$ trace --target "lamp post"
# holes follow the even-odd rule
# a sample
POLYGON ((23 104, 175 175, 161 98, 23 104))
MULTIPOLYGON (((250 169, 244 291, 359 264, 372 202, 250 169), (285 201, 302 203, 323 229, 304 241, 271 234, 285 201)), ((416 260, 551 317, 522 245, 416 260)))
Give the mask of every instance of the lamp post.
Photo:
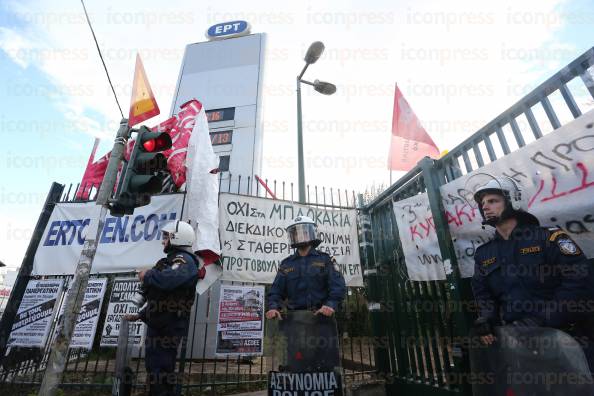
POLYGON ((298 167, 299 203, 305 203, 305 184, 304 165, 303 142, 302 110, 301 97, 301 83, 313 86, 315 91, 325 95, 333 95, 336 91, 336 86, 330 83, 317 80, 313 82, 303 80, 302 78, 309 65, 315 63, 324 51, 324 43, 317 41, 310 45, 304 58, 305 64, 301 72, 297 77, 297 125, 298 167))

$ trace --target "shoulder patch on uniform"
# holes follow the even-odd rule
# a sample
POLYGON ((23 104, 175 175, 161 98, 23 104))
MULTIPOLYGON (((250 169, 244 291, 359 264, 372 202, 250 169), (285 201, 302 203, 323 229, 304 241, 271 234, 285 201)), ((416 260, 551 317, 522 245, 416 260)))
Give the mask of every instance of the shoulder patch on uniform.
MULTIPOLYGON (((564 231, 557 228, 556 228, 554 232, 552 232, 548 239, 549 239, 550 242, 554 242, 560 235, 566 234, 564 231)), ((549 229, 549 230, 553 231, 550 229, 549 229)))
POLYGON ((561 253, 565 255, 581 255, 581 250, 569 236, 564 235, 558 238, 556 241, 561 253))
POLYGON ((496 262, 496 257, 492 257, 484 260, 483 259, 481 263, 483 266, 487 266, 492 264, 496 262))
POLYGON ((178 265, 186 264, 187 262, 183 255, 177 255, 172 261, 172 267, 177 264, 178 265))

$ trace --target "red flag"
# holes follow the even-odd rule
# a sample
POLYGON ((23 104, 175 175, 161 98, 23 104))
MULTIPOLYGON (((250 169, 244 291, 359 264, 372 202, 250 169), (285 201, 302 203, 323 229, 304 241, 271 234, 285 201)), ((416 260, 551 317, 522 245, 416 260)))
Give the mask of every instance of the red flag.
POLYGON ((92 188, 98 189, 102 181, 107 165, 109 157, 108 155, 101 157, 98 161, 94 162, 95 155, 99 144, 100 140, 96 138, 82 179, 78 190, 76 193, 76 199, 86 200, 90 198, 92 188))
POLYGON ((396 84, 395 91, 391 141, 388 159, 388 169, 392 170, 407 171, 411 170, 423 157, 428 156, 434 158, 439 158, 439 150, 434 142, 422 126, 417 117, 396 84))
MULTIPOLYGON (((194 126, 196 116, 202 109, 202 104, 198 101, 194 99, 182 105, 178 114, 152 128, 153 131, 166 132, 170 134, 172 139, 172 148, 162 153, 168 158, 167 165, 175 185, 179 188, 186 182, 186 167, 185 165, 188 142, 194 126)), ((111 152, 107 153, 95 162, 92 161, 95 155, 96 147, 94 147, 81 182, 81 188, 77 194, 77 198, 82 199, 88 199, 88 195, 90 190, 90 186, 93 185, 98 188, 103 179, 111 152), (86 184, 87 188, 83 188, 86 184)), ((125 152, 125 158, 128 159, 135 142, 134 140, 129 140, 125 152)))

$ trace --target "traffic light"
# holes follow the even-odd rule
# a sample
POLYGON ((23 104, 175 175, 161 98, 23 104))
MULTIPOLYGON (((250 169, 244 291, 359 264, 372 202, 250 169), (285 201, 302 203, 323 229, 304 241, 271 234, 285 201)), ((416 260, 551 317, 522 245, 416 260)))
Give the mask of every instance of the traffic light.
POLYGON ((136 141, 127 165, 122 174, 115 201, 111 204, 110 213, 114 216, 122 216, 126 214, 133 214, 135 208, 150 204, 151 195, 160 192, 162 188, 162 178, 158 173, 167 169, 167 159, 162 152, 171 148, 172 144, 170 134, 163 132, 154 132, 143 126, 130 132, 137 132, 136 141))

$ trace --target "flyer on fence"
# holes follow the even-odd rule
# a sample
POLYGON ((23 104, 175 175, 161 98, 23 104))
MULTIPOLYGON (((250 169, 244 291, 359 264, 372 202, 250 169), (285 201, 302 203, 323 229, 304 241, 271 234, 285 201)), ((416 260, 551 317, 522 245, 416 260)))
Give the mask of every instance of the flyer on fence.
POLYGON ((28 283, 14 321, 9 339, 7 343, 8 346, 42 347, 45 345, 51 325, 56 302, 62 290, 63 284, 63 279, 52 279, 48 280, 30 280, 28 283))
MULTIPOLYGON (((95 279, 89 279, 79 314, 76 322, 76 326, 73 332, 70 344, 70 348, 82 348, 91 349, 94 340, 107 282, 107 278, 95 279)), ((61 323, 61 318, 64 313, 65 306, 64 302, 60 308, 59 320, 58 323, 61 323)))
MULTIPOLYGON (((140 283, 137 278, 122 278, 115 280, 112 289, 101 338, 100 345, 103 346, 117 347, 120 328, 120 322, 123 316, 127 314, 134 314, 138 312, 138 307, 132 303, 132 299, 135 294, 140 288, 140 283)), ((140 321, 135 321, 130 328, 130 337, 133 346, 141 345, 145 327, 144 323, 140 321)))
POLYGON ((263 349, 264 286, 241 286, 221 285, 221 290, 219 302, 219 314, 217 328, 217 343, 216 352, 217 356, 256 355, 262 355, 263 349))

